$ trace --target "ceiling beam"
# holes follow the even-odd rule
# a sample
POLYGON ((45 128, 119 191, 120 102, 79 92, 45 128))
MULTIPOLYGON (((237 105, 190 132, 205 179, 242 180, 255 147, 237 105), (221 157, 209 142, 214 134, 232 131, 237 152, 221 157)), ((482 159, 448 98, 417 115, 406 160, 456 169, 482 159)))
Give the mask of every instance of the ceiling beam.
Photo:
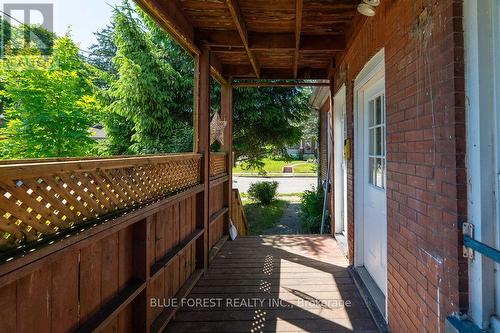
POLYGON ((201 41, 208 46, 213 47, 244 47, 242 43, 241 37, 237 31, 229 30, 216 30, 196 29, 195 34, 195 39, 201 41))
POLYGON ((262 81, 260 82, 237 82, 233 83, 233 87, 237 88, 248 87, 291 87, 304 86, 315 87, 328 86, 331 84, 328 82, 270 82, 262 81))
POLYGON ((194 29, 181 10, 177 6, 176 1, 143 0, 135 0, 136 3, 165 30, 187 51, 193 55, 196 55, 200 53, 198 46, 194 43, 194 29))
POLYGON ((346 48, 346 41, 344 35, 302 35, 300 46, 300 51, 344 51, 346 48))
MULTIPOLYGON (((225 78, 240 79, 256 78, 251 65, 224 65, 224 69, 223 73, 225 78)), ((291 68, 261 68, 261 78, 264 79, 289 80, 295 79, 294 74, 291 68)), ((299 68, 298 70, 297 79, 308 79, 312 80, 323 79, 328 79, 328 68, 299 68)))
POLYGON ((292 33, 250 33, 249 38, 249 46, 251 50, 265 51, 274 50, 295 50, 295 35, 292 33))
POLYGON ((299 51, 301 39, 302 27, 303 4, 303 0, 296 0, 296 17, 295 40, 295 49, 293 69, 294 73, 294 77, 296 78, 298 74, 299 60, 299 51))
POLYGON ((260 75, 260 69, 255 56, 249 46, 248 32, 237 0, 226 0, 228 7, 234 22, 239 33, 244 46, 247 52, 248 57, 251 64, 254 70, 255 74, 259 79, 260 75))
POLYGON ((216 55, 212 52, 210 52, 210 57, 211 75, 219 84, 223 85, 227 85, 229 83, 223 75, 223 67, 220 61, 216 55))
MULTIPOLYGON (((296 50, 296 37, 294 33, 264 33, 250 32, 248 35, 249 49, 253 51, 292 51, 296 50)), ((226 49, 231 50, 246 50, 237 31, 221 30, 196 30, 196 40, 202 40, 205 44, 213 49, 218 49, 218 52, 222 52, 226 49)), ((346 44, 344 35, 306 35, 302 34, 300 40, 299 52, 316 51, 323 51, 328 52, 341 51, 345 50, 346 44)))

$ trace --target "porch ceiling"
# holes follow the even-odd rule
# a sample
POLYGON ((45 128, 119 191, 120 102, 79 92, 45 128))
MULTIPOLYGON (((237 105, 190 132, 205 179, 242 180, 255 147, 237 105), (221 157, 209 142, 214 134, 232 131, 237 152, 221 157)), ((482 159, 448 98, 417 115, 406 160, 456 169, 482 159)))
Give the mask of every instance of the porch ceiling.
POLYGON ((352 28, 359 0, 178 0, 136 0, 136 2, 154 18, 192 54, 199 54, 201 46, 209 46, 212 52, 212 70, 222 77, 234 79, 327 79, 334 64, 334 57, 345 50, 346 38, 352 28))

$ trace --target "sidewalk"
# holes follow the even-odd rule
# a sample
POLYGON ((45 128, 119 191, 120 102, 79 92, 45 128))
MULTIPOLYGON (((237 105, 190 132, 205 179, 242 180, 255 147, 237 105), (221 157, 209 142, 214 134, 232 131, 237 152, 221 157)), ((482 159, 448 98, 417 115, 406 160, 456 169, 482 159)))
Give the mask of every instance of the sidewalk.
POLYGON ((241 177, 262 178, 306 178, 315 177, 318 175, 315 173, 270 173, 262 174, 251 172, 248 172, 244 173, 233 173, 233 176, 241 177))

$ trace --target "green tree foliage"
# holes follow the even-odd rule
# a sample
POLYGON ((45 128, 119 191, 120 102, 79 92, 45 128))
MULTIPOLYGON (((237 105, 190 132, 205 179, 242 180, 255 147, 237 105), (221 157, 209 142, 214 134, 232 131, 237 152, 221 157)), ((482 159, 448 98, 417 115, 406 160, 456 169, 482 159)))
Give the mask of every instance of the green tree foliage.
POLYGON ((262 159, 268 151, 268 147, 278 151, 301 140, 303 129, 301 124, 307 117, 310 111, 308 104, 308 91, 298 88, 269 87, 271 88, 239 88, 234 91, 233 113, 234 117, 234 138, 233 145, 236 158, 243 158, 249 167, 260 167, 262 159))
MULTIPOLYGON (((112 84, 104 99, 107 103, 106 125, 113 126, 111 120, 122 117, 119 126, 115 126, 107 132, 111 137, 111 142, 118 142, 117 138, 112 136, 116 134, 126 136, 131 135, 131 145, 124 153, 144 154, 190 150, 192 143, 190 139, 192 129, 182 122, 176 121, 172 115, 178 108, 178 97, 177 93, 180 89, 179 84, 182 80, 181 75, 167 62, 162 57, 161 53, 153 42, 151 36, 145 33, 143 24, 139 19, 133 16, 130 6, 125 2, 124 6, 115 10, 114 19, 115 28, 114 35, 114 42, 117 48, 116 56, 112 59, 118 71, 118 78, 112 84), (127 133, 120 133, 122 129, 126 129, 127 133)), ((115 145, 112 149, 117 150, 121 147, 115 145)))
POLYGON ((139 9, 138 12, 147 29, 146 33, 150 36, 152 42, 158 53, 161 60, 169 64, 179 75, 177 83, 177 91, 170 93, 175 93, 176 107, 171 110, 172 117, 176 120, 187 124, 192 128, 193 120, 193 116, 194 104, 193 100, 194 86, 195 64, 194 59, 155 22, 146 14, 139 9))
POLYGON ((249 196, 254 200, 259 202, 264 205, 268 205, 272 203, 276 198, 279 184, 277 181, 269 182, 264 181, 262 182, 252 183, 248 191, 249 196))
MULTIPOLYGON (((321 229, 321 225, 322 215, 324 200, 324 192, 320 189, 314 189, 305 191, 302 198, 300 207, 301 211, 302 226, 304 231, 307 233, 316 234, 320 233, 321 229)), ((330 227, 328 223, 327 225, 325 225, 327 232, 330 227)))
POLYGON ((94 34, 97 40, 97 43, 92 45, 89 49, 90 53, 88 58, 88 62, 97 68, 103 71, 107 72, 111 74, 117 74, 117 71, 112 59, 115 57, 117 49, 114 40, 114 24, 109 24, 104 28, 94 34))
MULTIPOLYGON (((109 42, 130 41, 139 38, 143 41, 124 48, 125 45, 118 45, 118 54, 117 59, 121 59, 120 68, 127 64, 122 59, 128 59, 149 74, 145 77, 154 77, 163 84, 152 87, 158 93, 162 92, 162 97, 170 99, 161 112, 170 122, 163 123, 163 131, 168 135, 160 136, 154 121, 147 124, 154 126, 154 133, 159 134, 150 142, 157 147, 149 145, 144 149, 139 149, 136 121, 121 111, 122 106, 113 108, 113 112, 106 112, 105 126, 108 132, 108 151, 113 154, 156 152, 187 151, 191 149, 193 116, 194 59, 145 14, 139 10, 136 15, 127 4, 118 10, 130 28, 117 27, 117 16, 113 25, 100 32, 97 45, 91 49, 100 61, 91 61, 103 70, 112 66, 102 66, 98 64, 109 64, 110 55, 116 52, 116 46, 109 42), (165 69, 150 70, 155 62, 160 69, 160 62, 168 69, 166 74, 165 69), (147 63, 143 63, 136 55, 144 51, 147 63), (169 131, 168 126, 178 126, 181 130, 169 131), (167 91, 162 89, 170 83, 172 88, 167 91)), ((299 141, 302 135, 302 123, 309 111, 307 104, 308 91, 297 88, 248 88, 234 90, 234 146, 237 157, 241 157, 248 161, 250 166, 258 166, 268 147, 280 149, 299 141)), ((220 87, 212 80, 211 100, 212 104, 212 113, 220 111, 220 87)), ((138 84, 141 80, 130 79, 129 84, 138 84)), ((117 100, 120 96, 114 96, 107 104, 117 100)), ((138 106, 146 108, 143 100, 138 106)), ((124 82, 121 71, 119 81, 124 82)))
POLYGON ((13 55, 21 53, 26 54, 28 50, 33 54, 37 54, 48 55, 52 54, 54 43, 57 37, 54 32, 47 31, 44 27, 37 25, 32 25, 20 24, 16 26, 11 25, 5 18, 0 17, 0 59, 9 54, 13 55))
POLYGON ((6 55, 7 45, 8 41, 10 41, 12 32, 12 28, 10 24, 2 17, 0 17, 0 58, 2 58, 6 55))
MULTIPOLYGON (((87 60, 91 66, 83 66, 86 72, 80 71, 82 86, 80 90, 85 90, 91 78, 98 89, 96 96, 103 111, 99 120, 105 127, 108 137, 98 153, 109 155, 157 153, 191 151, 193 139, 193 97, 195 62, 192 57, 165 33, 160 27, 141 11, 130 6, 128 1, 124 0, 124 4, 116 9, 113 22, 102 30, 96 33, 97 43, 93 46, 87 60)), ((237 158, 246 159, 248 166, 258 166, 261 159, 270 149, 279 150, 300 140, 302 133, 302 124, 308 111, 307 94, 303 89, 285 88, 248 88, 234 90, 234 147, 237 158)), ((220 111, 220 86, 212 84, 212 113, 220 111)), ((47 90, 43 75, 30 82, 32 88, 38 84, 41 92, 47 90)), ((49 33, 39 33, 37 38, 50 46, 54 36, 49 33)), ((13 54, 14 49, 4 45, 1 52, 13 54)), ((13 32, 7 28, 2 30, 9 40, 13 32)), ((36 70, 43 71, 45 63, 40 61, 36 70)), ((2 100, 7 102, 12 93, 4 93, 2 100)), ((21 52, 33 54, 34 48, 26 48, 21 52)), ((9 118, 21 120, 10 111, 9 118)), ((51 97, 51 92, 47 92, 47 102, 51 97)), ((30 31, 38 31, 35 26, 30 31)), ((4 82, 0 81, 0 91, 4 82)), ((8 105, 21 105, 13 102, 8 105)), ((86 145, 77 145, 83 149, 86 145)), ((82 115, 86 120, 88 115, 82 115)), ((26 118, 25 122, 32 121, 26 118)))
POLYGON ((0 135, 4 138, 0 150, 1 157, 9 159, 72 156, 83 156, 88 154, 94 142, 89 136, 89 128, 94 125, 96 105, 93 95, 93 85, 89 78, 90 72, 78 54, 78 49, 68 36, 56 40, 54 45, 53 54, 49 57, 44 57, 40 55, 33 55, 33 50, 26 50, 26 54, 20 53, 16 55, 6 56, 0 63, 0 81, 4 88, 0 93, 1 98, 8 101, 5 111, 6 127, 0 130, 0 135))

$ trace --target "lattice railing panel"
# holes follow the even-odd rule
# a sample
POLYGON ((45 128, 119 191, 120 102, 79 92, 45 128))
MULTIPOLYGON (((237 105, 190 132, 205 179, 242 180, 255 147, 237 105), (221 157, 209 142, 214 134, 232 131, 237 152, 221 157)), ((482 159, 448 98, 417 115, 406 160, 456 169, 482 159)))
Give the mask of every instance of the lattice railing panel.
POLYGON ((197 154, 174 155, 103 159, 95 160, 74 160, 58 162, 40 160, 36 162, 32 161, 15 164, 0 164, 0 250, 4 250, 42 239, 46 236, 55 234, 60 231, 94 219, 158 199, 194 186, 200 183, 201 155, 197 154))
POLYGON ((226 161, 226 154, 224 153, 211 153, 210 158, 210 175, 213 179, 213 177, 218 177, 227 174, 226 161))

